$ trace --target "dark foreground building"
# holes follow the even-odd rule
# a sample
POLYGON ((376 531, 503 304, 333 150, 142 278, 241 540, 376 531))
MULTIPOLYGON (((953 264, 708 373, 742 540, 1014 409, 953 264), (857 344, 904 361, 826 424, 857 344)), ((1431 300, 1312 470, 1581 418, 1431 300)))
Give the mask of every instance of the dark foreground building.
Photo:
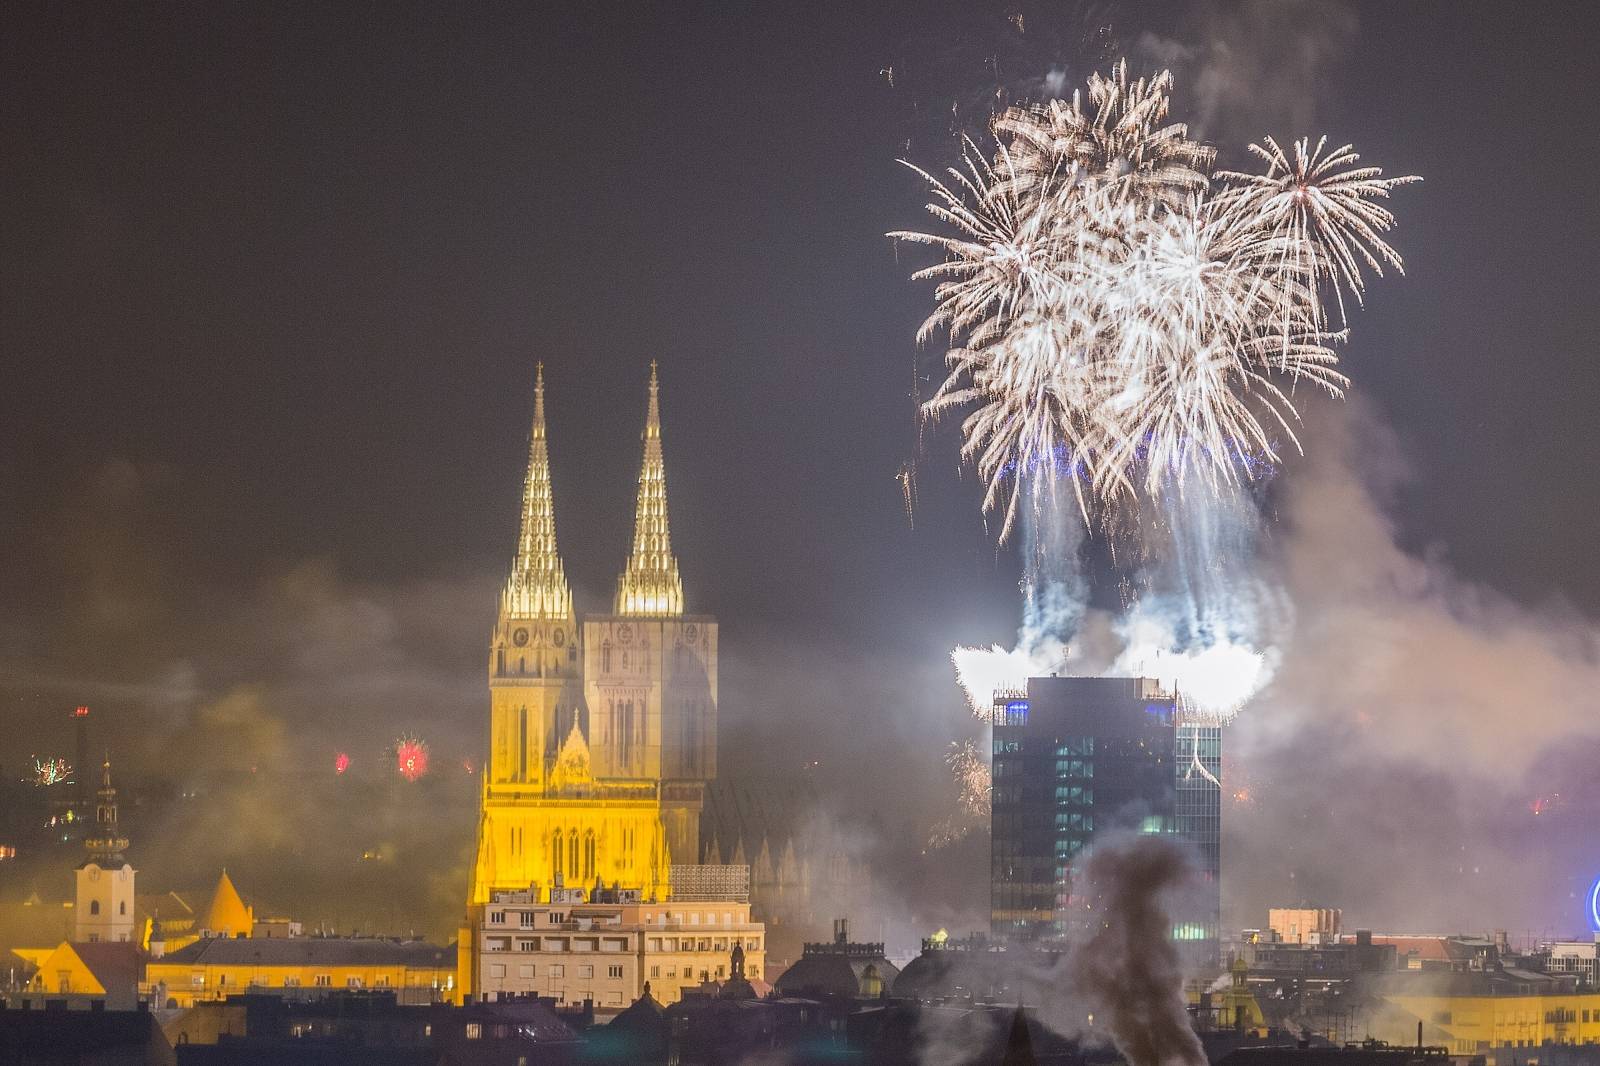
POLYGON ((991 932, 998 937, 1048 938, 1065 933, 1071 899, 1070 868, 1099 836, 1118 831, 1170 834, 1191 845, 1202 883, 1176 917, 1173 936, 1215 956, 1220 924, 1220 729, 1214 724, 1187 719, 1178 697, 1148 678, 1029 678, 1026 693, 997 697, 993 721, 991 932))

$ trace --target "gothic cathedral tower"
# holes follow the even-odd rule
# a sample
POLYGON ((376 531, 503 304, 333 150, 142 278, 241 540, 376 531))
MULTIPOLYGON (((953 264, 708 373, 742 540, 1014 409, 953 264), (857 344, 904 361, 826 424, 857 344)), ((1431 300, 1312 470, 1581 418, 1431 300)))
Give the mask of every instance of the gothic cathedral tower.
POLYGON ((556 542, 541 368, 536 379, 534 415, 517 553, 502 594, 490 649, 490 749, 484 776, 477 850, 469 906, 481 908, 495 891, 533 889, 546 899, 557 888, 588 890, 599 884, 635 890, 647 899, 665 899, 670 892, 669 853, 662 822, 661 785, 655 780, 613 778, 591 758, 580 635, 556 542))
POLYGON ((717 623, 713 617, 685 615, 683 585, 671 546, 656 364, 652 361, 631 553, 618 582, 613 614, 587 618, 583 625, 585 697, 591 718, 589 737, 597 776, 659 781, 668 845, 676 863, 700 862, 699 822, 708 781, 716 775, 717 683, 717 623))
POLYGON ((127 942, 133 940, 135 901, 135 870, 122 854, 129 842, 119 831, 116 791, 111 782, 110 762, 108 757, 102 766, 102 785, 97 794, 94 828, 86 835, 85 844, 90 856, 77 868, 72 940, 76 942, 127 942))
POLYGON ((524 483, 520 531, 516 556, 502 593, 491 646, 490 673, 491 712, 490 751, 486 779, 491 791, 542 787, 546 768, 574 723, 579 722, 582 694, 579 634, 557 545, 545 419, 542 365, 537 372, 529 458, 524 483))

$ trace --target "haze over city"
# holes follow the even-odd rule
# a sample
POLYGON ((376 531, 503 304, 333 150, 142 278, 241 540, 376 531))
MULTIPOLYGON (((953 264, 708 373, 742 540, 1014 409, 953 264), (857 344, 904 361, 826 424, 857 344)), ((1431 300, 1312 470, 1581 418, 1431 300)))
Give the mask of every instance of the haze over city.
MULTIPOLYGON (((455 941, 513 879, 489 842, 496 807, 564 781, 652 781, 672 864, 702 866, 780 864, 785 840, 809 869, 805 913, 909 958, 933 935, 1001 932, 998 758, 1006 701, 1052 675, 1160 678, 1171 716, 1205 710, 1222 731, 1215 777, 1192 736, 1193 763, 1220 792, 1220 912, 1200 918, 1207 943, 1265 925, 1272 907, 1339 908, 1346 931, 1509 935, 1523 945, 1585 934, 1600 863, 1600 525, 1594 145, 1582 116, 1597 33, 1588 6, 1206 0, 1194 3, 763 5, 164 7, 10 5, 0 16, 0 579, 0 799, 0 904, 70 899, 85 837, 36 845, 59 759, 92 791, 108 758, 140 890, 209 895, 223 868, 253 907, 317 930, 455 941), (1276 179, 1323 135, 1397 183, 1361 193, 1394 223, 1360 228, 1348 269, 1324 237, 1292 245, 1236 172, 1276 179), (1105 93, 1170 95, 1162 170, 1134 161, 1064 180, 1041 129, 1100 78, 1105 93), (635 723, 606 687, 627 620, 698 657, 678 741, 635 723), (1226 232, 1231 280, 1197 303, 1229 320, 1221 342, 1151 298, 1182 245, 1226 232), (506 741, 498 701, 525 646, 568 685, 506 741), (1162 407, 1155 368, 1226 348, 1226 369, 1162 407), (977 279, 964 294, 915 275, 966 256, 977 279), (1061 264, 1110 232, 1130 251, 1061 264), (932 176, 974 212, 942 216, 932 176), (1246 147, 1270 137, 1287 152, 1282 169, 1246 147), (81 765, 76 707, 88 707, 89 765, 81 765), (1080 389, 1061 368, 1080 356, 1096 366, 1080 389), (667 786, 704 784, 705 812, 667 786)), ((681 705, 659 675, 639 714, 681 705)))

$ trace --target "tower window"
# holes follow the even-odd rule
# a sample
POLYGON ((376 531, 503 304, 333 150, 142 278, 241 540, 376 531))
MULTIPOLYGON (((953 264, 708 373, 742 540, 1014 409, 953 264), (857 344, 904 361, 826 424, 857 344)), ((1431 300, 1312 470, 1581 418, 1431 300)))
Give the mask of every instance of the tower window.
POLYGON ((124 900, 119 903, 119 915, 125 916, 127 912, 126 903, 124 900))
POLYGON ((90 915, 98 915, 100 912, 100 905, 98 900, 92 900, 90 903, 90 915))

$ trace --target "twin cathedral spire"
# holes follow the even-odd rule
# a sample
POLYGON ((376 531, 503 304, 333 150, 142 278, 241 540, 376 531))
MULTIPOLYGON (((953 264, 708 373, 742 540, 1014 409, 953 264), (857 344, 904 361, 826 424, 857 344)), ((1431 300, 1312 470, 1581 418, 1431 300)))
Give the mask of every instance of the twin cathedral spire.
MULTIPOLYGON (((671 550, 661 438, 657 365, 652 361, 632 549, 624 571, 619 577, 614 606, 615 615, 637 617, 667 617, 683 615, 683 591, 677 561, 671 550)), ((573 617, 571 594, 557 547, 545 420, 543 372, 540 363, 536 373, 534 416, 517 554, 502 596, 502 613, 509 617, 558 620, 573 617)))

